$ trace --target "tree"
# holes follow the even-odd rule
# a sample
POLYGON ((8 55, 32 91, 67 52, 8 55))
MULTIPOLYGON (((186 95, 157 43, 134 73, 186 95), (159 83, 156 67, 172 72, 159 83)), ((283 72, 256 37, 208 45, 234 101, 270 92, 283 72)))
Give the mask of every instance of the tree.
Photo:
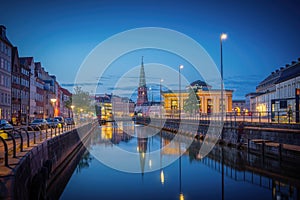
POLYGON ((183 108, 186 113, 193 114, 197 113, 199 110, 199 98, 197 94, 196 93, 197 90, 192 88, 189 88, 189 93, 188 97, 184 102, 183 108))
POLYGON ((75 91, 73 95, 72 96, 72 103, 74 106, 74 111, 77 113, 79 113, 83 111, 87 113, 93 110, 91 103, 90 95, 89 92, 83 91, 81 87, 77 86, 74 90, 75 91))

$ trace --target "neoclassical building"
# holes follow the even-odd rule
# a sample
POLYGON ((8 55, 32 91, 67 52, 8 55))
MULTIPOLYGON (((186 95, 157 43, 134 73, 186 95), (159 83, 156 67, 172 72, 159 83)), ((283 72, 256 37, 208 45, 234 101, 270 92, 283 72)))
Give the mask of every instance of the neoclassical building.
MULTIPOLYGON (((203 81, 197 80, 192 83, 184 90, 179 93, 179 91, 162 91, 162 95, 164 100, 164 107, 166 116, 174 116, 178 115, 180 108, 183 115, 184 113, 184 102, 188 99, 189 95, 188 89, 193 88, 196 93, 198 97, 198 104, 199 108, 198 112, 202 114, 221 113, 221 89, 214 89, 209 85, 203 81), (178 105, 180 101, 180 106, 178 105)), ((233 90, 224 90, 223 94, 224 96, 224 112, 232 112, 232 96, 233 90)))

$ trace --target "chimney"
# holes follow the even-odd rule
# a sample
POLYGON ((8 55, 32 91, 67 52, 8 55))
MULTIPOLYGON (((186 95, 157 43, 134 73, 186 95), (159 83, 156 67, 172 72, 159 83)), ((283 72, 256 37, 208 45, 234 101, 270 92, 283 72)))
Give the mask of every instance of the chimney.
POLYGON ((7 37, 6 36, 6 27, 4 25, 0 25, 0 33, 1 35, 0 36, 3 38, 7 37))
POLYGON ((292 65, 296 64, 296 61, 292 61, 292 65))
POLYGON ((300 56, 298 59, 298 62, 300 62, 300 56))
POLYGON ((286 68, 289 67, 289 64, 286 64, 285 66, 286 68))

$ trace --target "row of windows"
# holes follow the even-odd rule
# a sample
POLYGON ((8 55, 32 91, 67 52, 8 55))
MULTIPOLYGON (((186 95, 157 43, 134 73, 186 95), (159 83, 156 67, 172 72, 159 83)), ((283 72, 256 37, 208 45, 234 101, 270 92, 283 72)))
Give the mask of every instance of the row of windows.
POLYGON ((15 98, 19 98, 20 96, 20 90, 15 88, 12 88, 12 97, 15 98))
POLYGON ((300 88, 300 82, 296 82, 298 83, 294 83, 286 85, 279 87, 277 87, 277 97, 280 98, 287 98, 294 97, 295 93, 295 89, 298 88, 300 88))
POLYGON ((27 76, 29 76, 29 71, 24 69, 23 67, 21 70, 21 73, 27 76))
POLYGON ((29 87, 29 81, 22 78, 21 79, 21 85, 24 86, 29 87))
POLYGON ((36 100, 38 101, 42 101, 40 102, 44 101, 43 95, 37 93, 36 96, 36 100))
POLYGON ((36 87, 41 88, 39 89, 43 89, 44 88, 43 84, 42 84, 38 82, 36 82, 36 87))
POLYGON ((1 104, 10 105, 11 103, 11 98, 10 94, 5 93, 1 93, 0 96, 0 102, 1 104))
POLYGON ((0 77, 0 85, 6 87, 6 88, 10 88, 11 86, 11 82, 10 77, 4 74, 1 74, 0 77))
POLYGON ((5 55, 9 56, 10 59, 11 57, 11 49, 8 45, 1 41, 0 42, 0 51, 4 53, 5 55))
POLYGON ((12 83, 16 84, 20 84, 20 78, 14 75, 12 75, 12 83))
POLYGON ((29 98, 29 92, 23 91, 21 91, 21 99, 23 99, 28 100, 29 98))
POLYGON ((0 58, 0 68, 5 70, 9 72, 11 72, 11 62, 3 58, 0 58))

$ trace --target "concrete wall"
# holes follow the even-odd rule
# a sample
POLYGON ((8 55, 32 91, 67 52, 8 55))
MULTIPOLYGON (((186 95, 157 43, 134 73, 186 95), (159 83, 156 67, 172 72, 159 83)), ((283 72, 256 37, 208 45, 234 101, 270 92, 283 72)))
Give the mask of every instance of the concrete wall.
POLYGON ((7 199, 20 199, 24 200, 31 199, 46 199, 46 192, 47 186, 59 173, 62 164, 76 148, 80 146, 81 142, 81 138, 86 138, 93 128, 93 125, 89 124, 79 128, 79 131, 75 129, 71 131, 67 132, 43 142, 43 143, 37 145, 33 148, 24 156, 20 160, 19 165, 15 167, 14 176, 7 177, 5 186, 0 185, 0 199, 4 198, 7 199))

